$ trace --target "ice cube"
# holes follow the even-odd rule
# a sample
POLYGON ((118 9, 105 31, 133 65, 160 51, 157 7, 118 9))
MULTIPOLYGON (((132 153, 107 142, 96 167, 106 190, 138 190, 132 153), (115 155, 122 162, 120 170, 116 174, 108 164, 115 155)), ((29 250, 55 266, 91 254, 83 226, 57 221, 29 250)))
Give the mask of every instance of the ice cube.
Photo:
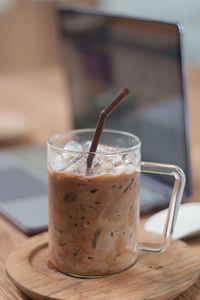
POLYGON ((116 167, 119 165, 121 165, 123 163, 122 158, 123 157, 119 154, 113 154, 108 156, 109 158, 110 159, 111 159, 113 166, 116 167))
POLYGON ((126 154, 122 156, 123 163, 125 167, 127 173, 128 172, 132 172, 132 171, 137 169, 140 163, 140 154, 138 157, 135 152, 131 152, 131 153, 126 154))
POLYGON ((69 153, 67 157, 67 152, 65 155, 63 152, 65 163, 66 161, 66 165, 64 171, 67 171, 71 173, 74 173, 74 171, 76 163, 78 160, 80 156, 81 155, 75 154, 77 155, 70 155, 69 153))
POLYGON ((65 171, 69 172, 73 174, 77 174, 81 176, 84 175, 85 175, 86 171, 86 158, 84 156, 80 155, 78 156, 72 161, 71 161, 65 170, 65 171))
POLYGON ((72 141, 74 140, 70 141, 66 144, 65 144, 64 148, 65 152, 62 153, 63 158, 69 163, 69 162, 74 160, 75 158, 79 157, 80 154, 79 153, 69 152, 72 151, 80 151, 81 153, 82 149, 82 145, 76 141, 72 141))
POLYGON ((89 150, 91 146, 92 141, 90 140, 87 141, 82 145, 83 151, 89 151, 89 150))
POLYGON ((130 153, 122 155, 122 159, 124 164, 134 164, 135 162, 136 157, 135 157, 134 153, 130 153))
POLYGON ((67 164, 61 153, 57 153, 56 151, 52 150, 53 151, 49 151, 49 157, 48 159, 51 166, 53 170, 61 171, 65 169, 67 164))
POLYGON ((126 171, 126 166, 123 161, 121 157, 117 156, 117 158, 116 156, 112 163, 113 167, 113 172, 117 174, 119 174, 123 172, 124 171, 126 171))
POLYGON ((64 150, 79 151, 81 152, 83 149, 81 144, 76 141, 73 140, 69 141, 69 142, 65 144, 64 149, 64 150))
POLYGON ((85 175, 86 174, 87 164, 87 158, 82 156, 78 161, 76 165, 77 174, 81 175, 85 175))
MULTIPOLYGON (((116 152, 116 150, 119 151, 119 148, 113 147, 108 145, 102 144, 98 144, 96 152, 116 152)), ((83 145, 83 151, 89 151, 89 150, 91 146, 92 141, 90 140, 86 141, 83 145)))
POLYGON ((94 159, 92 167, 92 171, 91 169, 93 175, 100 175, 104 174, 111 173, 112 168, 113 170, 112 161, 110 159, 104 156, 98 156, 95 158, 94 159))
POLYGON ((100 144, 99 144, 97 148, 97 151, 100 152, 115 152, 116 150, 117 149, 108 145, 100 144))

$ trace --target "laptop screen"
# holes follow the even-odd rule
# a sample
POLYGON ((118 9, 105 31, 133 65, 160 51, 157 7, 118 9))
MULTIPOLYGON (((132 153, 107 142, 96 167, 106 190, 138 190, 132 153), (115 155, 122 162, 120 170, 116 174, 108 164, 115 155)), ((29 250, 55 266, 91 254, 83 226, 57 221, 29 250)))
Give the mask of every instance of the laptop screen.
MULTIPOLYGON (((115 16, 101 13, 62 7, 58 9, 59 21, 63 47, 64 57, 69 85, 75 128, 95 127, 101 110, 112 101, 116 93, 124 87, 129 87, 131 94, 126 99, 109 117, 105 127, 132 132, 142 140, 142 160, 149 161, 178 164, 184 171, 187 178, 187 182, 185 190, 188 196, 191 192, 191 182, 186 100, 184 86, 181 33, 179 25, 163 22, 115 16)), ((170 185, 171 179, 159 177, 170 185)))

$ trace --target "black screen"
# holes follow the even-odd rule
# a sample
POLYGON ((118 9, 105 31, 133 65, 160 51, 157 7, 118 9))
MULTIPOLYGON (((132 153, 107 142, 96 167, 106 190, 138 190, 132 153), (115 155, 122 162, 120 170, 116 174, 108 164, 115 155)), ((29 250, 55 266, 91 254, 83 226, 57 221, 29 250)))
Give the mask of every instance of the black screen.
POLYGON ((186 115, 186 101, 184 93, 180 31, 178 25, 169 23, 128 18, 61 8, 58 13, 64 48, 64 55, 69 83, 75 128, 95 127, 98 119, 99 113, 114 97, 123 87, 128 87, 132 92, 121 105, 111 114, 106 122, 106 127, 131 132, 139 136, 142 142, 142 160, 167 163, 174 163, 178 165, 185 171, 187 179, 187 193, 190 189, 190 166, 188 149, 186 115))

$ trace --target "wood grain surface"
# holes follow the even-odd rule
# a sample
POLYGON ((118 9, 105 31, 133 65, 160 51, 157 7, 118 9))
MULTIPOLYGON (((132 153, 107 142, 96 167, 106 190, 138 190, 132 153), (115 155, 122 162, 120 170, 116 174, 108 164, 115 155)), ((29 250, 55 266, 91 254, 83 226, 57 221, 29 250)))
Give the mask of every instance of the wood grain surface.
POLYGON ((163 300, 168 299, 172 299, 189 287, 198 280, 200 273, 200 258, 192 252, 192 250, 184 243, 180 241, 173 241, 170 247, 165 252, 156 254, 145 253, 141 253, 136 264, 128 270, 120 273, 119 274, 96 279, 82 279, 64 275, 55 269, 50 260, 48 248, 48 234, 45 233, 29 239, 25 242, 8 257, 6 264, 7 271, 10 277, 16 286, 26 294, 36 300, 48 299, 63 300, 77 300, 81 298, 89 300, 112 299, 130 299, 134 300, 157 299, 163 300), (176 268, 173 267, 176 263, 176 268))
POLYGON ((0 217, 0 299, 3 300, 25 300, 29 299, 29 298, 23 295, 8 278, 5 268, 5 261, 10 251, 14 250, 19 244, 27 239, 25 236, 16 229, 2 217, 0 217))

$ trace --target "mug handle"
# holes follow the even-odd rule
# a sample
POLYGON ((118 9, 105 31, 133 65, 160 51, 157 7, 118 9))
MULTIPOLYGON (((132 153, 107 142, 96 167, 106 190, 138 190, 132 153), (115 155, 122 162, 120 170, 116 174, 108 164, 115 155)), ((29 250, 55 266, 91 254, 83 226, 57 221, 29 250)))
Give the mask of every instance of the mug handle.
POLYGON ((171 241, 178 213, 179 208, 182 198, 186 180, 185 175, 182 169, 176 165, 166 164, 147 162, 141 162, 141 172, 167 175, 174 176, 175 180, 173 189, 169 206, 168 211, 162 236, 160 245, 151 244, 143 242, 139 243, 138 250, 145 252, 161 252, 167 249, 171 241))

